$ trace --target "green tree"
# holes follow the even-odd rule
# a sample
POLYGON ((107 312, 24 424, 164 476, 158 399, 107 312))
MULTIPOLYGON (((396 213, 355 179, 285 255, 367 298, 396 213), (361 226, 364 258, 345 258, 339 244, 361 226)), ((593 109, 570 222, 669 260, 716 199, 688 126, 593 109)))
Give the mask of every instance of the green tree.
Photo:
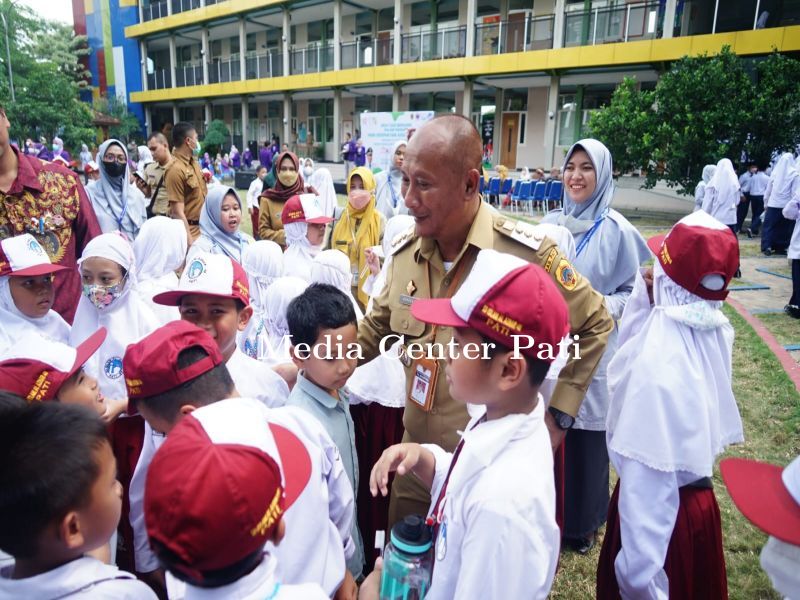
POLYGON ((207 152, 212 156, 221 151, 224 145, 226 145, 230 136, 230 132, 222 120, 214 119, 209 125, 206 131, 202 144, 203 150, 207 152))
POLYGON ((94 108, 99 112, 115 118, 120 121, 120 124, 109 128, 109 137, 121 140, 128 142, 135 134, 141 134, 141 125, 137 117, 128 111, 127 104, 117 96, 104 97, 95 102, 94 108))

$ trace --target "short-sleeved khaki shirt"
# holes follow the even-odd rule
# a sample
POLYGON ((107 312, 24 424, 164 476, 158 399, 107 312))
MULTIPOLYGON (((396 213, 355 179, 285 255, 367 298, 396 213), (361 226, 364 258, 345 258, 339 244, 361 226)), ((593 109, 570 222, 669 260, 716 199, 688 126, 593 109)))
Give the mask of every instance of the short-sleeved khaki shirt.
POLYGON ((165 165, 161 165, 156 161, 147 164, 144 169, 144 177, 145 181, 150 188, 151 193, 156 195, 152 199, 151 210, 154 215, 166 216, 168 212, 168 196, 165 177, 166 169, 169 166, 171 159, 165 165))
POLYGON ((184 202, 184 213, 188 222, 193 240, 198 238, 200 234, 199 221, 200 215, 207 193, 207 188, 198 161, 192 157, 187 157, 179 153, 175 153, 172 160, 166 167, 165 183, 169 202, 184 202))

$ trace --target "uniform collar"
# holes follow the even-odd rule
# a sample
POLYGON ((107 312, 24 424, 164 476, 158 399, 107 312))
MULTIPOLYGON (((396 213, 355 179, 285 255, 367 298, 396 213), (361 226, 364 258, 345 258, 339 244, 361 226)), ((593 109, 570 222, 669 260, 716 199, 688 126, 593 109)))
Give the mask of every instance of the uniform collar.
POLYGON ((43 191, 38 178, 39 171, 41 170, 42 163, 37 159, 32 158, 25 155, 20 152, 17 146, 12 144, 9 148, 16 154, 18 161, 18 172, 17 177, 7 193, 10 195, 15 195, 22 192, 24 187, 37 192, 43 191))
MULTIPOLYGON (((320 404, 329 409, 335 409, 339 403, 339 402, 325 390, 314 383, 305 377, 302 371, 297 374, 297 381, 296 385, 306 394, 311 397, 320 404)), ((344 392, 339 389, 340 396, 344 392)))
MULTIPOLYGON (((480 250, 492 248, 494 241, 492 210, 487 203, 481 201, 478 211, 472 223, 466 239, 454 263, 456 264, 470 245, 474 246, 480 250)), ((419 237, 414 248, 414 261, 419 262, 421 257, 444 270, 443 265, 437 242, 432 238, 419 237)))
POLYGON ((194 160, 194 156, 186 156, 179 152, 174 152, 172 155, 173 160, 177 159, 184 163, 188 165, 192 164, 194 160))

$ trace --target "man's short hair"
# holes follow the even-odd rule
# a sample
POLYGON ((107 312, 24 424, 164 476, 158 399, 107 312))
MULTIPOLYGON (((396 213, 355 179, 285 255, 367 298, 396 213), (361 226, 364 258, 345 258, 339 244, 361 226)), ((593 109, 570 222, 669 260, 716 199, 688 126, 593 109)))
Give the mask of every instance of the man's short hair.
MULTIPOLYGON (((224 363, 164 393, 136 400, 139 406, 145 406, 148 411, 171 423, 176 422, 181 407, 188 404, 196 406, 203 406, 229 398, 235 388, 231 377, 224 363)), ((198 346, 193 346, 181 351, 178 356, 177 363, 177 369, 182 370, 200 361, 208 356, 205 350, 198 346)))
POLYGON ((302 343, 312 346, 316 343, 321 329, 336 329, 351 324, 355 325, 357 321, 353 303, 347 295, 332 285, 320 283, 316 283, 309 286, 303 293, 292 300, 287 309, 287 321, 293 345, 297 346, 302 343))
POLYGON ((164 145, 168 145, 168 141, 165 135, 159 131, 153 131, 147 139, 147 143, 148 142, 154 139, 159 143, 164 145))
POLYGON ((190 137, 191 133, 197 131, 194 125, 188 122, 182 121, 174 125, 172 132, 172 140, 173 146, 178 147, 183 145, 186 138, 190 137))
POLYGON ((106 443, 110 443, 105 425, 94 412, 84 407, 53 402, 36 403, 14 410, 4 410, 0 425, 0 549, 18 559, 36 557, 40 537, 47 527, 60 520, 70 511, 84 507, 91 501, 91 490, 100 473, 100 467, 95 453, 106 443))

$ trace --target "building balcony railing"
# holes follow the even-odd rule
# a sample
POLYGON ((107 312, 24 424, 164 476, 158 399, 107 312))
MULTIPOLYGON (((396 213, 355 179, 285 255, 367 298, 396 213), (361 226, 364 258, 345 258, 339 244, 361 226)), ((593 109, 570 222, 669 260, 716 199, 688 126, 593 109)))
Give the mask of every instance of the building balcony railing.
POLYGON ((657 2, 645 2, 637 4, 632 4, 611 8, 600 8, 589 11, 565 14, 564 47, 622 42, 651 39, 658 37, 661 30, 664 15, 657 2))
POLYGON ((521 18, 476 25, 475 48, 475 55, 486 55, 513 52, 521 52, 531 50, 549 49, 553 48, 555 15, 536 16, 525 15, 521 18))
POLYGON ((154 72, 148 74, 148 89, 152 90, 172 88, 171 76, 169 69, 154 69, 154 72))
POLYGON ((317 43, 313 43, 299 49, 296 47, 290 50, 290 70, 291 74, 295 74, 316 73, 334 70, 334 50, 331 44, 322 45, 317 43))
POLYGON ((176 85, 179 87, 198 85, 203 85, 204 83, 202 64, 188 64, 176 67, 176 85))
POLYGON ((156 2, 152 2, 142 7, 142 16, 144 21, 148 21, 163 18, 168 16, 168 0, 161 0, 156 2))
POLYGON ((452 28, 444 28, 433 31, 402 35, 402 63, 464 57, 466 53, 466 25, 452 28))
POLYGON ((247 79, 258 79, 283 76, 283 64, 282 53, 275 51, 268 51, 267 53, 258 55, 251 55, 246 58, 246 75, 247 79))
POLYGON ((394 37, 390 36, 380 38, 356 40, 341 43, 341 69, 359 68, 366 66, 376 66, 392 64, 394 55, 393 46, 394 37))
POLYGON ((224 83, 241 80, 241 65, 238 57, 231 59, 224 60, 218 59, 214 59, 208 63, 209 84, 224 83))
MULTIPOLYGON (((174 14, 184 12, 191 10, 197 9, 201 7, 201 0, 171 0, 172 4, 172 13, 174 14)), ((213 3, 206 1, 205 4, 207 5, 213 3)))

